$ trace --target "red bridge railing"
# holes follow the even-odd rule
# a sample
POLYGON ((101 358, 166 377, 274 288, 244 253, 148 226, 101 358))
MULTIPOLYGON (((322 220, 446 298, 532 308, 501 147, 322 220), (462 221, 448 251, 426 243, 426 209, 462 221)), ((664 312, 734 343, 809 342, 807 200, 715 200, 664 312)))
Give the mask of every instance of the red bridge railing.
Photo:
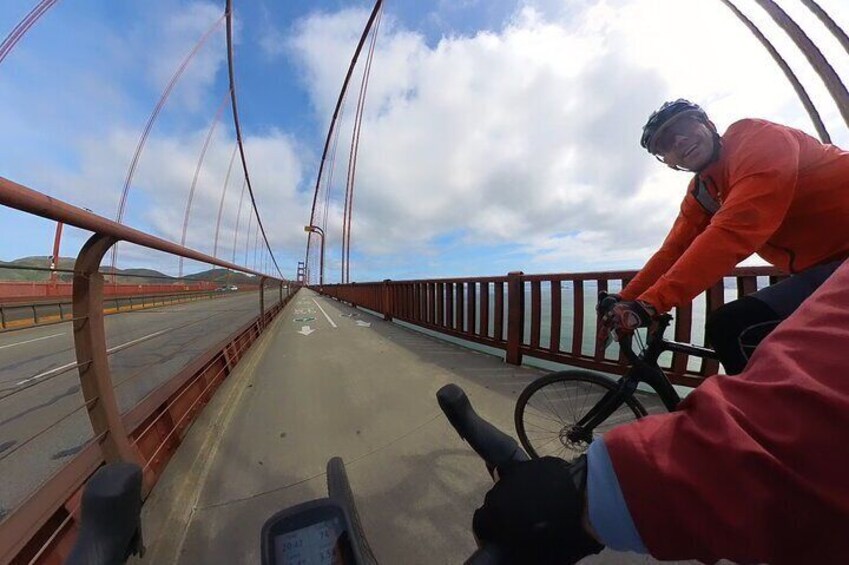
MULTIPOLYGON (((386 320, 396 319, 438 332, 504 351, 506 363, 520 364, 525 356, 616 374, 622 374, 627 366, 614 346, 604 351, 595 341, 596 316, 594 309, 597 293, 603 290, 614 292, 621 289, 637 271, 614 272, 568 273, 531 275, 515 272, 506 276, 395 281, 326 285, 316 289, 328 296, 381 313, 386 320)), ((772 267, 752 267, 737 269, 689 304, 673 310, 674 323, 668 338, 708 346, 703 337, 704 320, 709 313, 731 299, 743 296, 780 279, 782 274, 772 267)), ((677 352, 660 358, 674 384, 697 386, 704 377, 717 373, 719 366, 716 360, 702 360, 677 352)))
POLYGON ((254 342, 299 288, 296 284, 236 265, 117 223, 0 177, 0 204, 85 230, 93 234, 78 254, 73 269, 55 269, 72 276, 70 317, 61 317, 71 325, 74 347, 74 361, 0 391, 0 401, 6 402, 1 411, 31 389, 72 372, 77 373, 82 403, 44 428, 0 451, 0 461, 15 469, 15 473, 36 475, 38 486, 23 493, 11 508, 0 508, 0 563, 60 563, 68 555, 78 525, 81 489, 93 472, 102 464, 121 460, 139 463, 144 473, 144 498, 148 495, 182 440, 190 424, 254 342), (104 297, 110 294, 109 274, 99 271, 103 256, 119 241, 130 242, 145 248, 203 262, 258 278, 255 315, 230 329, 227 336, 193 358, 165 380, 153 384, 128 406, 120 407, 116 390, 138 374, 134 373, 115 383, 113 377, 110 356, 160 334, 176 330, 177 326, 107 349, 104 297), (13 464, 17 455, 62 426, 77 413, 88 414, 90 437, 56 471, 13 464))

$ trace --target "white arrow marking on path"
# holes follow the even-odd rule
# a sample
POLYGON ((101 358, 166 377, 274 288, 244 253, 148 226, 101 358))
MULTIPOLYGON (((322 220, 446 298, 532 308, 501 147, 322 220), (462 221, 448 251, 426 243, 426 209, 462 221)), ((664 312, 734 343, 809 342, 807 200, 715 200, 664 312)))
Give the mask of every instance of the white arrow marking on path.
POLYGON ((356 321, 357 326, 364 327, 370 327, 371 324, 369 323, 358 320, 357 323, 356 321))
POLYGON ((302 326, 301 330, 296 333, 298 333, 307 336, 316 331, 309 326, 307 324, 306 326, 302 326))
POLYGON ((313 301, 316 305, 321 311, 324 315, 328 321, 333 327, 333 328, 337 328, 337 326, 326 312, 314 298, 313 301))

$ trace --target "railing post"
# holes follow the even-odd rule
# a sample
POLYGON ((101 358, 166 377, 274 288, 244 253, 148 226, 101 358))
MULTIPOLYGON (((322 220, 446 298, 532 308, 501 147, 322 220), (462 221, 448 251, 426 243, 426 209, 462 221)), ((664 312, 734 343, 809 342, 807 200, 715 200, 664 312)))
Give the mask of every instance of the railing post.
POLYGON ((382 283, 382 307, 385 321, 392 321, 393 317, 392 312, 392 307, 390 279, 384 279, 382 283))
POLYGON ((260 280, 259 296, 260 302, 260 323, 263 327, 265 325, 264 320, 265 307, 264 292, 264 288, 265 282, 267 277, 261 275, 260 280))
POLYGON ((76 260, 73 279, 73 333, 82 393, 86 403, 95 438, 104 435, 100 442, 105 462, 127 461, 143 464, 139 455, 130 442, 117 405, 108 362, 103 309, 103 277, 98 271, 103 256, 118 239, 96 233, 84 245, 76 260))
POLYGON ((511 364, 520 365, 522 361, 521 347, 524 337, 524 294, 523 273, 522 271, 508 273, 508 322, 506 355, 505 362, 511 364))

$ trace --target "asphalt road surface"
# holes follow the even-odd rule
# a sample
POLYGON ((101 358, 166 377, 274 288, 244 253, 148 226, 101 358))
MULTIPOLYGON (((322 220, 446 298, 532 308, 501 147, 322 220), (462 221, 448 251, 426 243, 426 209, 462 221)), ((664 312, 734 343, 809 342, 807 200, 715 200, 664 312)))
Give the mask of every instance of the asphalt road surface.
MULTIPOLYGON (((83 447, 93 435, 82 397, 75 357, 71 322, 0 333, 0 478, 0 520, 83 447)), ((154 389, 174 375, 185 365, 259 314, 259 298, 257 292, 246 292, 213 299, 111 315, 105 318, 109 359, 117 400, 122 413, 129 410, 154 389)), ((266 305, 278 300, 278 290, 266 290, 266 305)))

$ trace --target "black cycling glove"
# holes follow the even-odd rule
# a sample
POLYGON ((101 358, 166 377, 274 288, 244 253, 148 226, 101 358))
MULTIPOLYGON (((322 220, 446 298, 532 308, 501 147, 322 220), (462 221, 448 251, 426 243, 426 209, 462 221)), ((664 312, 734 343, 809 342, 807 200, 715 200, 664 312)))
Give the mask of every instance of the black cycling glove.
POLYGON ((546 457, 512 465, 485 497, 484 505, 474 513, 473 530, 480 541, 492 543, 506 552, 509 563, 566 564, 575 563, 587 555, 600 552, 604 547, 585 532, 582 525, 582 517, 586 484, 586 456, 581 456, 572 463, 553 457, 546 457))
POLYGON ((622 300, 621 296, 619 294, 609 293, 606 291, 600 291, 598 295, 598 301, 596 307, 596 312, 599 317, 604 317, 614 305, 622 300))

